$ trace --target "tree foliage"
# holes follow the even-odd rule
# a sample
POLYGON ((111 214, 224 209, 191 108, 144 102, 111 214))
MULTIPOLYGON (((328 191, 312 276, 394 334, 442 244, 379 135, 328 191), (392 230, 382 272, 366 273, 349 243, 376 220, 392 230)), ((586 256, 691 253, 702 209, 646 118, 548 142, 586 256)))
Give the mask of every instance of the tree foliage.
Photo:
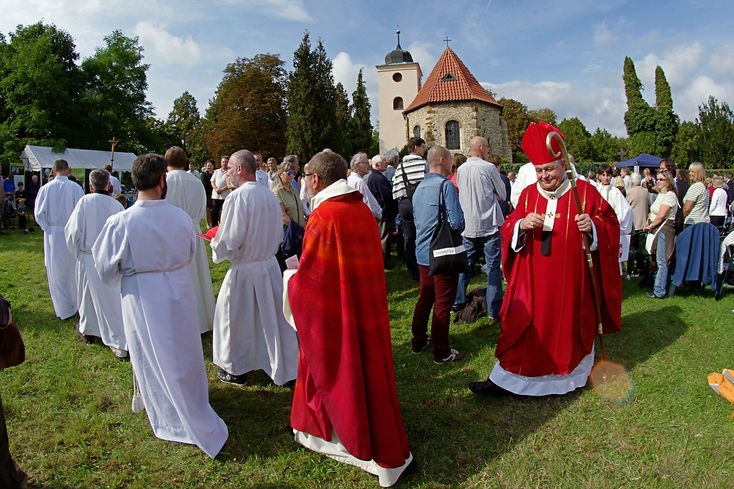
POLYGON ((61 149, 70 144, 78 144, 84 133, 83 120, 79 97, 82 80, 82 74, 76 62, 79 57, 72 36, 53 25, 46 25, 40 22, 26 27, 20 26, 10 36, 10 42, 2 41, 0 61, 0 100, 2 104, 0 126, 0 141, 3 161, 17 161, 17 156, 25 144, 38 144, 49 145, 61 149))
POLYGON ((191 162, 201 164, 209 157, 203 137, 203 125, 196 99, 186 90, 181 96, 174 100, 172 109, 168 115, 166 123, 166 129, 170 133, 176 144, 183 148, 186 152, 191 162))
POLYGON ((285 147, 286 115, 285 88, 286 74, 283 61, 276 55, 268 54, 259 54, 252 58, 239 58, 225 68, 223 78, 207 111, 207 119, 204 138, 209 153, 216 156, 227 155, 243 148, 262 153, 264 157, 283 154, 285 147))
POLYGON ((533 121, 528 112, 527 106, 518 101, 511 98, 502 98, 497 102, 503 106, 502 118, 507 122, 509 143, 512 150, 514 162, 527 162, 528 158, 524 154, 521 149, 521 142, 525 131, 529 125, 533 121))
POLYGON ((612 135, 605 129, 597 128, 595 132, 591 135, 590 140, 592 151, 592 160, 598 162, 611 162, 620 160, 619 150, 624 149, 627 153, 627 143, 626 138, 619 138, 612 135))
POLYGON ((699 107, 699 116, 697 120, 700 132, 700 143, 699 147, 703 162, 711 166, 719 168, 734 166, 734 113, 726 101, 720 104, 715 97, 709 96, 708 101, 699 107))
POLYGON ((372 141, 372 125, 370 119, 370 113, 371 109, 363 78, 362 69, 360 69, 358 75, 356 88, 352 95, 352 117, 350 121, 348 136, 353 148, 353 152, 360 151, 364 152, 369 151, 372 141))
POLYGON ((656 105, 655 120, 655 130, 657 151, 659 156, 666 157, 670 156, 679 125, 679 118, 674 112, 671 91, 663 70, 660 66, 657 66, 655 73, 656 105))
POLYGON ((335 87, 335 109, 336 127, 341 128, 344 136, 340 138, 338 143, 331 148, 340 155, 350 155, 353 150, 352 142, 347 135, 347 130, 350 126, 352 117, 352 108, 346 91, 341 83, 337 83, 335 87))
POLYGON ((327 147, 340 146, 339 132, 336 126, 336 94, 332 73, 332 65, 320 40, 315 50, 311 49, 309 34, 305 33, 303 38, 293 57, 294 70, 288 79, 288 95, 287 99, 288 119, 286 136, 288 152, 297 154, 301 160, 306 161, 316 153, 327 147))
POLYGON ((684 165, 694 161, 700 161, 704 158, 700 150, 701 144, 701 132, 700 128, 696 123, 689 121, 685 121, 681 123, 677 133, 675 139, 671 155, 674 160, 680 164, 684 165))
POLYGON ((624 61, 624 68, 623 77, 627 102, 627 110, 624 116, 625 123, 629 137, 629 151, 634 155, 644 152, 654 154, 658 153, 655 131, 656 119, 656 110, 649 106, 642 96, 643 86, 636 73, 632 58, 626 57, 624 61))
POLYGON ((565 119, 560 122, 557 127, 564 135, 564 139, 567 150, 578 161, 591 161, 593 158, 593 151, 591 141, 591 135, 580 120, 575 117, 569 119, 565 119))
POLYGON ((145 121, 152 115, 152 107, 146 98, 148 64, 143 63, 143 48, 139 44, 137 36, 132 38, 123 35, 121 31, 116 30, 104 38, 105 46, 96 50, 93 56, 84 60, 82 67, 86 80, 83 102, 90 117, 89 138, 85 146, 94 149, 109 149, 109 139, 114 136, 121 140, 120 149, 139 153, 145 151, 152 140, 145 121))

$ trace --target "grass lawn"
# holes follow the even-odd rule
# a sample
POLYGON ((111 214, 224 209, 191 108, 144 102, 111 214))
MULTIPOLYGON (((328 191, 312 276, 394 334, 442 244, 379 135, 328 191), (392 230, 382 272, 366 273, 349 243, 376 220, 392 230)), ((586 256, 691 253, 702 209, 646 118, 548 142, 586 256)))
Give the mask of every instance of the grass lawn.
MULTIPOLYGON (((433 365, 430 353, 410 354, 410 324, 418 286, 407 280, 404 268, 396 267, 387 276, 397 388, 411 449, 419 464, 418 472, 402 480, 398 487, 437 488, 734 488, 734 420, 729 419, 733 406, 712 391, 705 380, 708 373, 734 367, 734 290, 729 289, 718 303, 708 290, 701 298, 681 290, 670 300, 647 300, 635 281, 624 281, 622 332, 606 338, 607 357, 626 366, 634 387, 625 402, 608 401, 588 386, 566 396, 538 399, 480 398, 467 391, 467 382, 486 378, 493 363, 499 328, 483 318, 472 324, 452 325, 451 346, 471 352, 466 361, 448 365, 433 365)), ((41 231, 29 235, 7 230, 0 238, 0 291, 12 304, 15 321, 23 333, 28 356, 25 364, 0 372, 0 391, 5 408, 12 455, 30 476, 29 487, 56 489, 71 488, 379 488, 373 476, 302 449, 286 434, 292 390, 273 386, 261 371, 250 375, 251 385, 241 388, 216 381, 211 361, 211 333, 203 337, 212 406, 229 426, 230 438, 217 458, 212 461, 196 447, 155 439, 144 413, 131 413, 132 380, 130 363, 118 363, 110 351, 99 345, 85 346, 73 331, 77 318, 61 321, 54 316, 43 265, 41 231)), ((212 264, 212 276, 216 293, 228 267, 212 264)))

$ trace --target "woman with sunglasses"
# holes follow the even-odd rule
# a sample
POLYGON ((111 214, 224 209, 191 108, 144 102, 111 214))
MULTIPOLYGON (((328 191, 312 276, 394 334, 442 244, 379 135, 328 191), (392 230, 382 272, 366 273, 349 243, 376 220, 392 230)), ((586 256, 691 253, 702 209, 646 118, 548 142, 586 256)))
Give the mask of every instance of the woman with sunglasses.
POLYGON ((666 297, 668 273, 668 265, 675 249, 675 218, 678 206, 678 201, 672 174, 666 170, 660 170, 657 175, 657 187, 660 191, 651 207, 647 225, 642 229, 654 235, 654 239, 650 253, 651 257, 655 256, 657 267, 653 291, 646 294, 647 298, 657 298, 661 299, 666 297))

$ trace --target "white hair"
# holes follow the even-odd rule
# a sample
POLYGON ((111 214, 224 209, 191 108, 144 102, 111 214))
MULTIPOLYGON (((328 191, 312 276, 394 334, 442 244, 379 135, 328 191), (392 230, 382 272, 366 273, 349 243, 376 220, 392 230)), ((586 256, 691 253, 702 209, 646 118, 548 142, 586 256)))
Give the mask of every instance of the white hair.
POLYGON ((382 155, 376 154, 371 160, 371 166, 374 168, 382 164, 385 160, 385 159, 382 155))
POLYGON ((365 152, 359 152, 354 155, 351 159, 350 164, 350 168, 354 170, 356 168, 356 164, 360 162, 363 156, 365 159, 369 159, 368 158, 365 152))
POLYGON ((635 172, 631 174, 631 184, 634 186, 640 186, 641 184, 641 177, 639 173, 635 172))

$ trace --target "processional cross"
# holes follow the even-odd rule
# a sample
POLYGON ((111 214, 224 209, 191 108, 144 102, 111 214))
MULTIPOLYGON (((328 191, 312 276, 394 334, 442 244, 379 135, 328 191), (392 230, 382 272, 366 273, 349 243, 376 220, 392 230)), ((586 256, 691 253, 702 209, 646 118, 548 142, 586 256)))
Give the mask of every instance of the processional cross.
POLYGON ((110 164, 114 166, 114 158, 115 146, 121 141, 117 140, 113 135, 113 138, 107 142, 111 143, 111 157, 110 164))

